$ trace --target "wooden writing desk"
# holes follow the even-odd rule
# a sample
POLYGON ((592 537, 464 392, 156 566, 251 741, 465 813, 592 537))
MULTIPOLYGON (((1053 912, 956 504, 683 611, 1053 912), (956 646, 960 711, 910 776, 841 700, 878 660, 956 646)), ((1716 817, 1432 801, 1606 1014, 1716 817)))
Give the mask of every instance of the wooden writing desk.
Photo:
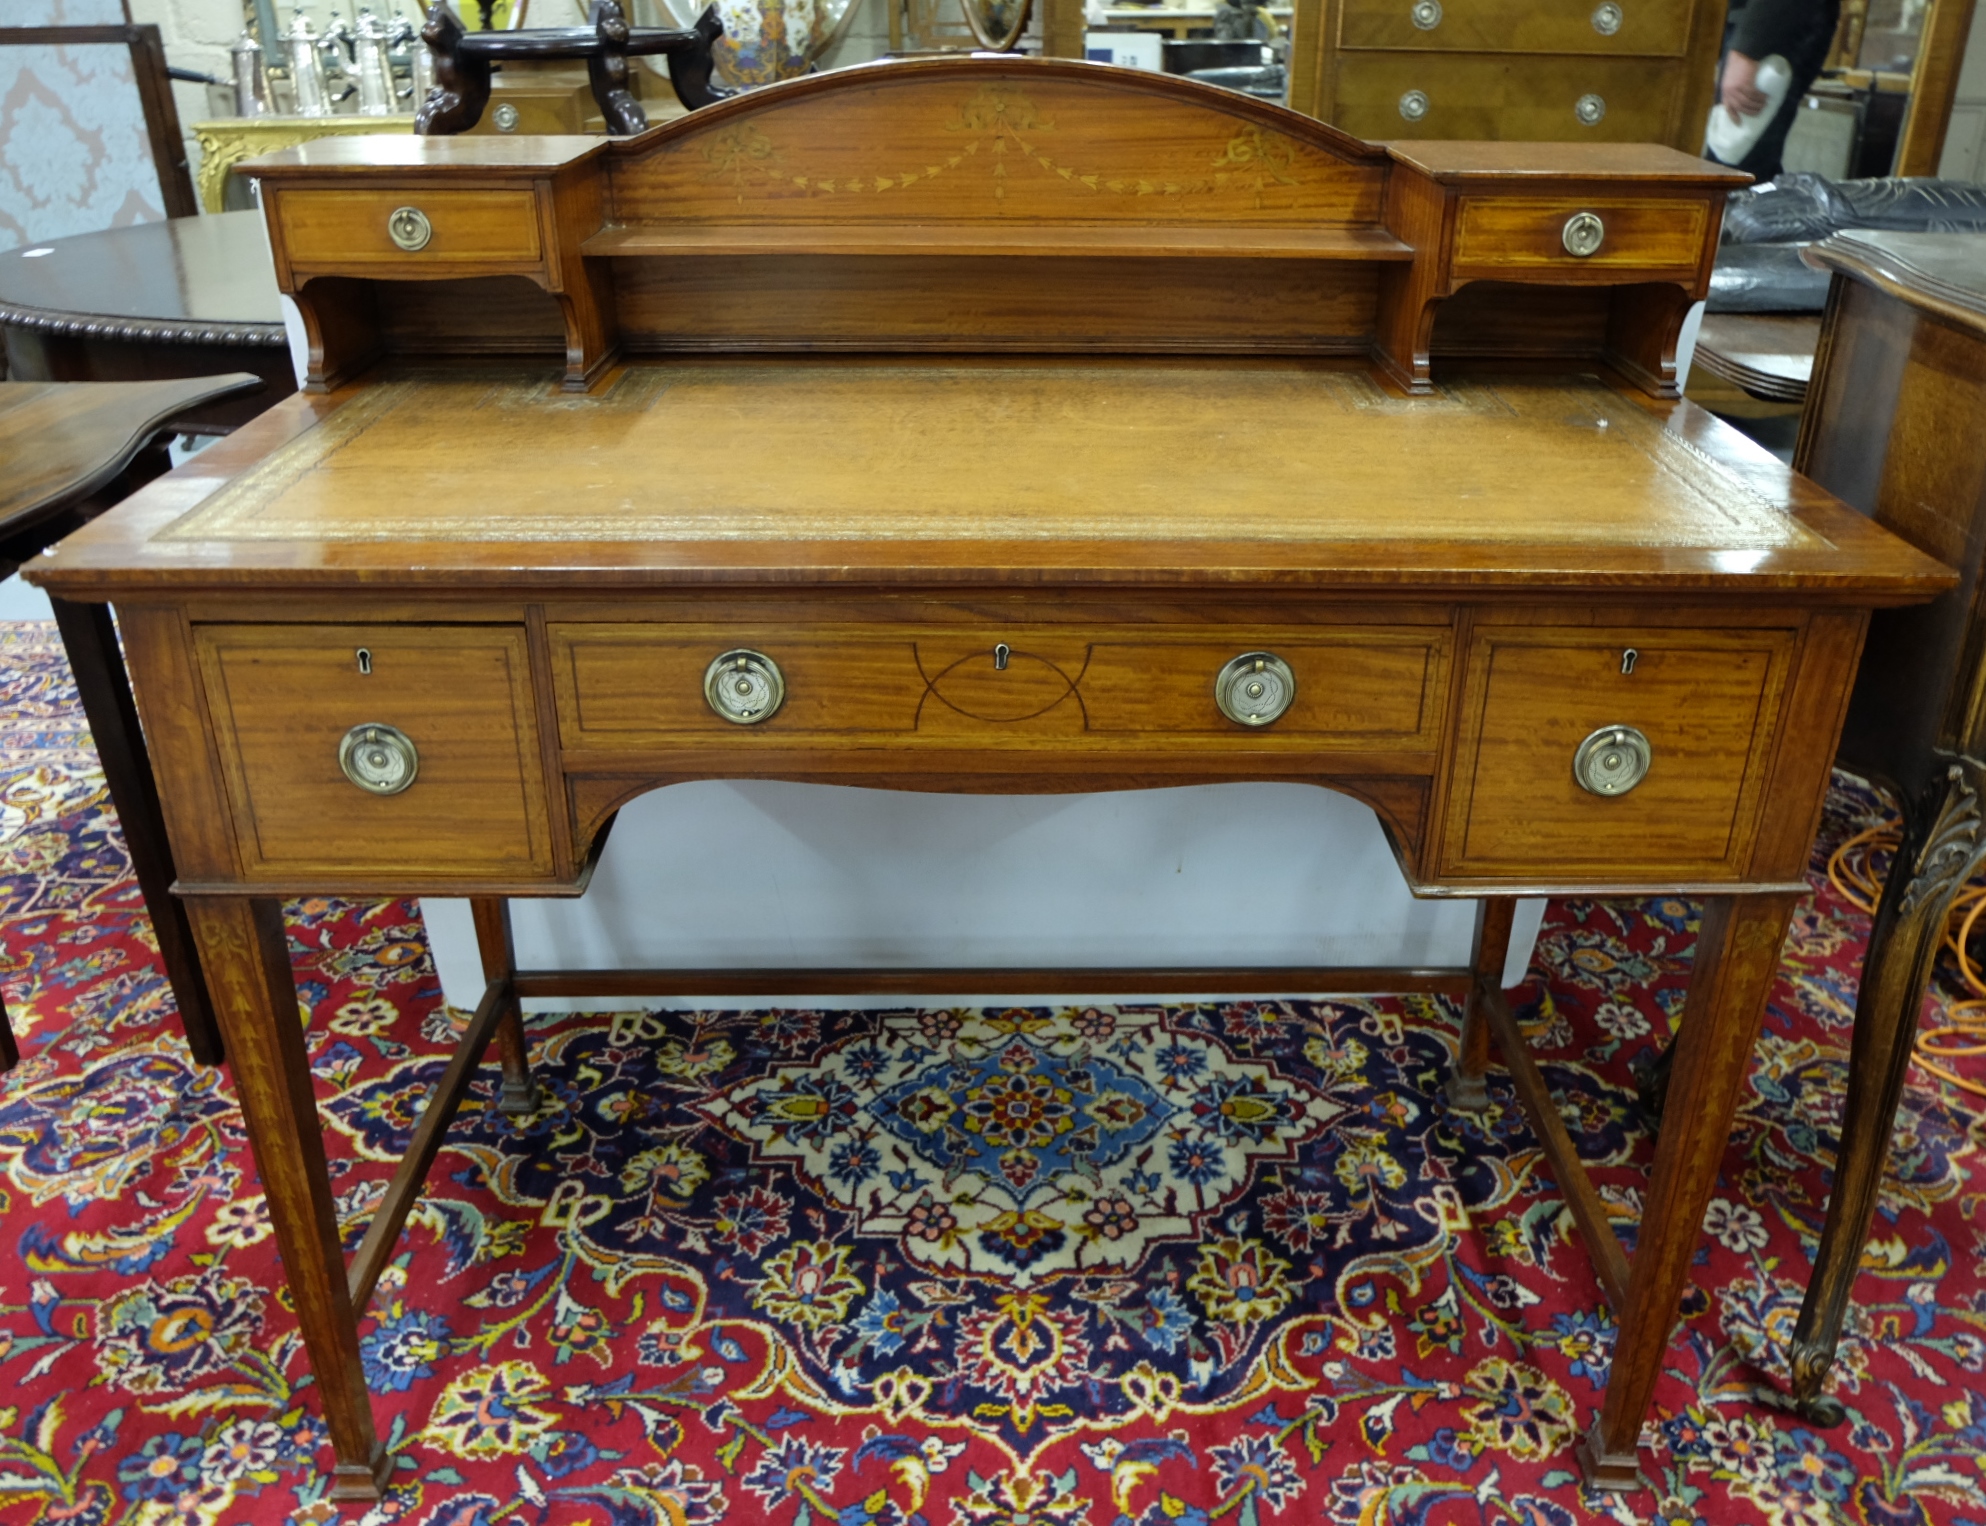
MULTIPOLYGON (((1242 971, 1235 988, 1444 990, 1469 996, 1452 1103, 1478 1107, 1492 1027, 1621 1322, 1604 1408, 1583 1449, 1591 1478, 1624 1489, 1812 837, 1870 608, 1930 598, 1951 575, 1668 392, 1679 319, 1706 284, 1728 173, 1662 150, 1439 144, 1391 154, 1251 99, 1167 78, 1061 62, 969 58, 850 70, 768 88, 627 141, 342 140, 258 163, 279 271, 312 332, 312 386, 65 545, 36 575, 67 598, 117 601, 190 905, 336 1449, 340 1495, 369 1498, 386 1476, 358 1361, 357 1321, 482 1049, 499 1039, 509 1106, 531 1106, 518 996, 655 992, 665 974, 516 971, 503 897, 579 894, 620 803, 687 778, 763 777, 934 790, 1044 792, 1249 779, 1300 780, 1352 793, 1378 812, 1417 893, 1489 897, 1473 971, 1242 971), (489 988, 351 1268, 341 1255, 277 898, 302 892, 476 897, 489 988), (1513 895, 1661 892, 1706 897, 1698 957, 1636 1255, 1627 1262, 1496 988, 1513 895), (1472 360, 1437 391, 1431 358, 1472 360)), ((1173 972, 1096 971, 1091 989, 1149 989, 1173 972)), ((901 989, 900 976, 841 972, 842 989, 901 989)))

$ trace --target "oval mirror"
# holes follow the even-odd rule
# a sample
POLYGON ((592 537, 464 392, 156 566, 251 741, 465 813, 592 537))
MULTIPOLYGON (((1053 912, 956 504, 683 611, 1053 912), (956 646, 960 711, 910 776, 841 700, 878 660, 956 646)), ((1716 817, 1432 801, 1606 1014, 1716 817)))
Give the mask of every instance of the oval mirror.
POLYGON ((992 51, 1005 52, 1012 50, 1027 26, 1031 13, 1033 0, 960 0, 969 26, 981 46, 992 51))

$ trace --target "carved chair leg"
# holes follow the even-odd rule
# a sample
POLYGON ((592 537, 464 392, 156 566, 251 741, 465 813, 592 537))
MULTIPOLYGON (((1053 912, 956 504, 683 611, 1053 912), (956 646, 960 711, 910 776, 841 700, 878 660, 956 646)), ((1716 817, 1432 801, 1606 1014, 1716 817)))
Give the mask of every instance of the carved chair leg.
POLYGON ((594 0, 588 15, 599 42, 598 50, 587 57, 590 87, 611 135, 632 136, 645 130, 648 124, 645 112, 629 90, 630 74, 626 51, 629 40, 629 26, 618 0, 594 0))
POLYGON ((1743 897, 1717 896, 1706 902, 1670 1090, 1671 1104, 1659 1137, 1601 1415, 1578 1449, 1588 1484, 1617 1491, 1639 1488, 1638 1437, 1668 1348, 1765 1007, 1797 895, 1782 893, 1743 897))
MULTIPOLYGON (((1484 1076, 1489 1056, 1490 1032, 1481 1010, 1482 998, 1474 981, 1464 1003, 1461 1039, 1456 1065, 1445 1086, 1444 1095, 1449 1106, 1459 1111, 1480 1112, 1489 1105, 1484 1076)), ((1485 978, 1500 985, 1508 949, 1516 902, 1506 897, 1480 901, 1471 966, 1479 981, 1485 978)))
POLYGON ((692 29, 698 44, 692 49, 672 51, 667 57, 671 84, 683 106, 693 111, 729 97, 735 91, 713 84, 714 44, 723 34, 723 26, 713 5, 706 8, 692 29))
MULTIPOLYGON (((540 1098, 529 1068, 528 1047, 522 1024, 521 1008, 513 994, 506 1011, 499 1020, 496 1032, 503 1074, 497 1109, 508 1116, 528 1116, 537 1110, 540 1098)), ((515 957, 508 901, 501 899, 473 899, 471 907, 486 982, 515 975, 515 957)))
POLYGON ((189 899, 188 912, 224 1035, 231 1069, 335 1455, 332 1499, 378 1500, 393 1460, 377 1439, 360 1357, 356 1319, 342 1249, 279 903, 265 898, 202 897, 189 899))
POLYGON ((1986 856, 1986 829, 1980 801, 1986 768, 1965 759, 1952 764, 1915 802, 1905 801, 1906 832, 1878 906, 1863 969, 1852 1033, 1848 1091, 1825 1226, 1790 1352, 1793 1397, 1799 1413, 1816 1424, 1835 1425, 1847 1418, 1843 1405, 1820 1391, 1836 1354, 1845 1311, 1869 1233, 1927 989, 1952 902, 1986 856))

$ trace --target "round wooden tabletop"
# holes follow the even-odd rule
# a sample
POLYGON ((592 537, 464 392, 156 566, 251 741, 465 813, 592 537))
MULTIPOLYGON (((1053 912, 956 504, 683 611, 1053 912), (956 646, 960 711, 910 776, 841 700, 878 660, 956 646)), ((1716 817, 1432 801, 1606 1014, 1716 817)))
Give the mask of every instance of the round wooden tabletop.
POLYGON ((262 215, 258 210, 144 223, 50 241, 0 253, 0 338, 5 348, 5 374, 20 382, 127 382, 251 372, 265 383, 259 392, 223 396, 186 414, 183 426, 194 433, 225 433, 296 389, 296 383, 262 215))
POLYGON ((286 342, 274 274, 260 211, 164 220, 60 239, 0 254, 0 323, 82 337, 162 340, 182 344, 257 344, 281 347, 286 342))

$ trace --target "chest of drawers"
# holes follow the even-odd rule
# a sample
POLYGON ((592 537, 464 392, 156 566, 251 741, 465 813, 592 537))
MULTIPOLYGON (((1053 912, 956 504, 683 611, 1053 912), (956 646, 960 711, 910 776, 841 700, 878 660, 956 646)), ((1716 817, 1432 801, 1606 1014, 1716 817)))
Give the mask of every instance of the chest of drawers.
POLYGON ((1292 25, 1291 105, 1360 136, 1393 140, 1444 139, 1664 143, 1691 153, 1700 149, 1722 35, 1723 7, 1692 0, 1298 0, 1292 25))

